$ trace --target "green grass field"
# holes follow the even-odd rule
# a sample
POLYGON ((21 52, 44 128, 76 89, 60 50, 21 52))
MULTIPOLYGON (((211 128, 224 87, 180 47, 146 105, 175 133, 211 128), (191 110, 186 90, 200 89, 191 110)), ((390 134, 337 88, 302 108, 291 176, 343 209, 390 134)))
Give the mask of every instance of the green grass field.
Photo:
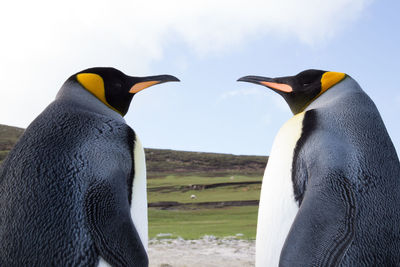
POLYGON ((263 177, 259 176, 249 176, 237 175, 217 177, 198 176, 179 176, 170 175, 160 178, 147 179, 147 186, 148 188, 164 186, 180 185, 203 184, 223 183, 226 182, 238 182, 257 181, 261 181, 263 177))
MULTIPOLYGON (((255 239, 258 206, 240 206, 242 207, 206 208, 163 210, 153 208, 149 208, 149 238, 165 238, 157 234, 171 234, 164 237, 171 238, 181 237, 185 239, 196 239, 206 235, 213 235, 220 238, 239 235, 236 238, 255 239)), ((186 186, 196 184, 205 184, 245 182, 256 181, 261 181, 262 177, 233 176, 224 177, 178 176, 168 176, 164 178, 148 179, 148 188, 154 189, 158 187, 169 187, 163 190, 148 192, 148 199, 149 203, 168 201, 184 203, 215 202, 246 200, 259 200, 261 184, 241 185, 231 185, 220 187, 201 190, 193 190, 185 191, 180 190, 181 186, 186 186), (191 195, 196 195, 196 199, 191 199, 191 195)))
POLYGON ((220 238, 242 234, 236 237, 247 239, 255 239, 258 207, 254 206, 245 206, 241 207, 220 208, 212 209, 182 210, 160 210, 149 208, 149 238, 159 238, 157 234, 173 234, 167 238, 181 237, 185 239, 197 239, 205 235, 213 235, 220 238))
POLYGON ((156 202, 167 201, 174 201, 184 203, 214 202, 232 201, 247 200, 258 200, 259 196, 260 186, 254 185, 238 188, 234 186, 228 186, 223 188, 219 188, 204 190, 192 190, 185 192, 156 193, 149 194, 148 199, 150 203, 156 202), (191 195, 195 195, 197 197, 195 199, 191 199, 191 195))
POLYGON ((169 187, 162 190, 148 193, 148 200, 150 203, 164 201, 174 201, 184 203, 212 202, 217 201, 227 201, 250 200, 258 200, 261 186, 260 184, 243 185, 231 185, 203 190, 191 190, 187 191, 179 189, 182 186, 201 184, 228 183, 226 182, 235 183, 240 182, 261 181, 261 177, 248 177, 240 176, 218 177, 206 177, 194 176, 184 177, 168 176, 164 178, 148 179, 148 189, 154 189, 158 187, 169 187), (196 199, 191 199, 191 195, 195 195, 196 199))

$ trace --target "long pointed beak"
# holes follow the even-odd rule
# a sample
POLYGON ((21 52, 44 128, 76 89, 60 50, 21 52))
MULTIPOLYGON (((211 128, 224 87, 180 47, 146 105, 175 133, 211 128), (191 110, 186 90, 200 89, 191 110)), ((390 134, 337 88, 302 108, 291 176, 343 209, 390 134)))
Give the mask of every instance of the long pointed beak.
POLYGON ((285 93, 289 93, 293 91, 293 89, 290 85, 282 83, 278 83, 274 80, 276 79, 266 77, 258 76, 245 76, 237 80, 238 81, 248 82, 266 86, 267 87, 274 90, 280 91, 285 93))
POLYGON ((236 81, 251 82, 249 83, 261 84, 261 82, 265 82, 265 81, 269 82, 273 82, 273 79, 271 78, 259 76, 248 75, 250 76, 246 76, 242 77, 236 81))
POLYGON ((128 92, 133 94, 154 85, 163 83, 168 82, 179 82, 180 80, 174 76, 170 75, 158 75, 156 76, 150 76, 138 78, 134 77, 133 79, 135 79, 136 83, 135 83, 128 92))

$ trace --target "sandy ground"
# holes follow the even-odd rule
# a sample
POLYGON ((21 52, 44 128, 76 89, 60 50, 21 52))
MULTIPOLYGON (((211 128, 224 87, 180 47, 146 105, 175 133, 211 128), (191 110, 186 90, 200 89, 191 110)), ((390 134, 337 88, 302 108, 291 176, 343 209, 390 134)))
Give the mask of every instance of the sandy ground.
POLYGON ((148 252, 151 267, 221 267, 225 266, 230 267, 243 267, 254 266, 255 248, 255 241, 250 241, 233 238, 218 239, 212 236, 206 236, 201 239, 197 240, 169 239, 157 240, 150 240, 148 252))

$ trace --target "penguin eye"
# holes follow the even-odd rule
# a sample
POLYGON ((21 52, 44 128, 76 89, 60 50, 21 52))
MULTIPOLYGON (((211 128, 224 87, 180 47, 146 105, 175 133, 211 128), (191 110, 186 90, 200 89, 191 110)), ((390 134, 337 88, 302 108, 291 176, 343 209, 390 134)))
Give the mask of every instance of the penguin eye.
POLYGON ((120 83, 115 83, 114 86, 118 88, 121 88, 122 86, 122 84, 120 83))
POLYGON ((310 85, 311 84, 313 83, 303 83, 303 86, 306 87, 310 85))

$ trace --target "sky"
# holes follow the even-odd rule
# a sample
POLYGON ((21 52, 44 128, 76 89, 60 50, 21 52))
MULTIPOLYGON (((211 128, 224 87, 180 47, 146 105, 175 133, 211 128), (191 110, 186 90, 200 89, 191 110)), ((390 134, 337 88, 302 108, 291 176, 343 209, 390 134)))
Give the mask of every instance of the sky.
POLYGON ((310 68, 344 72, 355 78, 377 106, 398 152, 400 148, 400 126, 398 118, 400 111, 400 87, 398 83, 400 66, 400 19, 398 13, 400 2, 396 0, 245 0, 169 0, 124 1, 120 0, 58 1, 39 0, 33 1, 5 1, 0 11, 0 26, 2 38, 0 45, 0 123, 26 128, 54 98, 64 81, 72 74, 89 67, 102 66, 114 67, 131 76, 170 74, 179 78, 181 83, 169 83, 151 87, 136 94, 125 119, 138 135, 145 147, 249 155, 268 155, 277 131, 292 115, 289 108, 281 97, 267 88, 247 83, 237 83, 237 79, 246 75, 259 75, 268 77, 289 76, 310 68))

